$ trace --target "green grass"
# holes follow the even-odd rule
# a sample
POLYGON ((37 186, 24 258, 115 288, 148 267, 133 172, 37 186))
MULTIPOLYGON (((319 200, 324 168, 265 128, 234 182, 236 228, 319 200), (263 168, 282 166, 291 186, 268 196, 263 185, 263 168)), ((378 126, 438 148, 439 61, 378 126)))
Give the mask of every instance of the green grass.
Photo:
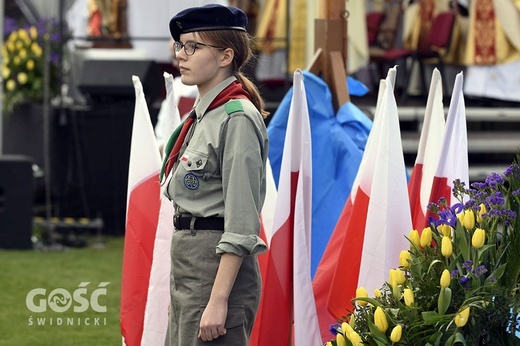
POLYGON ((57 252, 25 251, 14 251, 0 250, 0 345, 75 345, 121 345, 121 338, 119 326, 119 313, 123 243, 123 238, 107 238, 104 248, 89 247, 81 248, 71 248, 57 252), (54 289, 63 288, 72 295, 82 282, 90 282, 85 297, 90 298, 91 294, 101 282, 108 282, 106 294, 99 297, 99 304, 106 307, 106 312, 97 312, 90 306, 83 312, 74 312, 73 308, 81 305, 73 300, 69 309, 64 312, 55 312, 47 305, 46 311, 38 313, 30 311, 26 304, 27 293, 36 288, 46 289, 46 296, 37 296, 35 302, 48 297, 54 289), (56 325, 61 318, 62 324, 56 325), (98 325, 94 325, 97 320, 98 325))

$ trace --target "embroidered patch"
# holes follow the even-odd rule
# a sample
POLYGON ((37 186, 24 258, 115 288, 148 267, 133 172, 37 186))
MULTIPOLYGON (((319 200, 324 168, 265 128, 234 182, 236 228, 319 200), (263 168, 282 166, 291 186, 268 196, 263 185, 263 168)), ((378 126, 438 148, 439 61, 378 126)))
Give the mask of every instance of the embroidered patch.
POLYGON ((184 177, 184 184, 188 190, 194 190, 198 189, 199 185, 199 180, 197 176, 196 176, 192 173, 186 173, 184 177))

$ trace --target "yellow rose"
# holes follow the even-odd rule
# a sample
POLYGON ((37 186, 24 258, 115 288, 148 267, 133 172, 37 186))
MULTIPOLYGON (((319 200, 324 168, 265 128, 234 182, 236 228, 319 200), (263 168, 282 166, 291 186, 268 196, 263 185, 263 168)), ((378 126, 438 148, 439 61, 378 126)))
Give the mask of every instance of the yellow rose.
POLYGON ((414 295, 412 289, 408 288, 405 289, 403 294, 406 307, 407 306, 411 306, 414 302, 414 295))
POLYGON ((470 308, 469 306, 467 307, 461 311, 458 312, 454 319, 454 321, 458 328, 459 327, 463 327, 468 321, 470 313, 470 308))
POLYGON ((473 211, 474 210, 468 209, 470 210, 465 210, 464 213, 462 221, 462 225, 468 230, 472 230, 475 226, 475 215, 473 211))
POLYGON ((409 234, 409 238, 411 242, 417 246, 420 246, 420 239, 419 234, 417 230, 411 230, 409 234))
POLYGON ((10 79, 6 82, 6 88, 8 91, 12 91, 16 88, 16 84, 14 80, 10 79))
POLYGON ((402 326, 399 324, 392 329, 390 337, 390 340, 395 343, 400 341, 402 334, 402 326))
POLYGON ((451 226, 444 224, 443 224, 439 226, 438 225, 437 229, 441 234, 442 235, 449 237, 451 237, 451 234, 452 230, 451 226))
POLYGON ((451 280, 450 273, 448 269, 444 269, 444 270, 441 275, 440 282, 441 287, 445 288, 448 287, 449 287, 451 280))
POLYGON ((441 252, 443 256, 447 258, 451 256, 453 252, 452 242, 450 237, 446 236, 444 236, 442 237, 441 248, 441 252))
POLYGON ((423 229, 420 239, 420 243, 423 248, 427 247, 431 245, 432 237, 432 231, 430 227, 427 227, 423 229))
POLYGON ((20 84, 21 85, 25 85, 27 83, 28 79, 28 77, 26 73, 22 72, 20 72, 17 77, 17 79, 20 84))
MULTIPOLYGON (((364 297, 368 297, 368 294, 365 288, 364 287, 360 287, 356 289, 356 298, 364 297)), ((367 302, 365 301, 358 300, 357 303, 358 305, 363 306, 367 305, 367 302)))
POLYGON ((405 250, 404 250, 400 252, 399 260, 400 266, 404 268, 408 268, 410 267, 411 255, 409 251, 405 250))
POLYGON ((374 322, 376 326, 381 332, 385 333, 389 327, 385 312, 383 311, 381 307, 378 306, 375 311, 374 316, 374 322))
POLYGON ((486 237, 484 229, 478 228, 474 231, 473 237, 472 235, 472 244, 474 248, 478 249, 482 248, 485 242, 485 237, 486 237))

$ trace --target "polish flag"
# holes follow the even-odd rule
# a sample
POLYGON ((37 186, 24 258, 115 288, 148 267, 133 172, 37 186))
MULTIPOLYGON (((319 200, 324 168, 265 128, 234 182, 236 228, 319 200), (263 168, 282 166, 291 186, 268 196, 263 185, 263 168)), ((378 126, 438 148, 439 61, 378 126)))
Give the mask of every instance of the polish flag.
POLYGON ((427 226, 426 214, 435 173, 439 160, 442 142, 442 136, 445 126, 445 117, 444 113, 442 83, 440 73, 436 67, 433 72, 430 87, 422 128, 417 155, 415 163, 408 186, 413 228, 421 232, 423 228, 427 226))
POLYGON ((164 344, 168 322, 170 260, 169 255, 170 241, 173 227, 171 223, 174 207, 162 196, 159 181, 159 174, 161 167, 161 161, 141 82, 137 76, 132 76, 136 97, 130 154, 126 224, 122 277, 120 324, 124 344, 130 346, 164 344))
POLYGON ((445 128, 441 146, 440 157, 433 181, 429 202, 437 203, 441 197, 445 197, 447 201, 448 205, 452 205, 452 198, 453 181, 459 179, 468 189, 469 185, 469 174, 468 151, 465 104, 463 93, 463 75, 461 71, 456 77, 451 99, 445 128))
POLYGON ((374 123, 351 194, 340 217, 314 279, 314 289, 320 320, 320 327, 324 341, 331 338, 326 333, 331 319, 337 320, 353 309, 351 299, 355 297, 355 288, 363 286, 369 291, 382 286, 386 279, 389 270, 399 265, 399 254, 401 250, 408 247, 406 237, 411 227, 411 219, 407 189, 406 170, 403 155, 396 101, 393 92, 394 79, 396 68, 390 69, 388 77, 381 82, 379 103, 376 107, 374 123), (327 312, 321 307, 326 306, 327 312))
POLYGON ((278 192, 273 221, 273 232, 269 244, 267 267, 263 278, 264 284, 260 306, 255 324, 258 333, 251 340, 250 345, 275 345, 279 344, 290 345, 321 345, 321 340, 312 289, 310 268, 312 192, 312 164, 311 135, 306 96, 303 81, 302 70, 297 70, 294 74, 293 87, 294 91, 290 109, 286 136, 281 167, 278 192))

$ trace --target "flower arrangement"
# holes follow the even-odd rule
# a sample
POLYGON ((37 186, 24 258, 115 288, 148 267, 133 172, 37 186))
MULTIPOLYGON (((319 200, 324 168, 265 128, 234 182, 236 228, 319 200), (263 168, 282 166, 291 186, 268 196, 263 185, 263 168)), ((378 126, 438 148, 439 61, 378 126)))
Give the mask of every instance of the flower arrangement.
POLYGON ((2 48, 2 60, 3 100, 4 110, 10 111, 17 105, 27 102, 43 102, 45 56, 44 51, 49 46, 48 62, 49 70, 50 97, 54 97, 60 89, 59 82, 60 61, 59 54, 61 42, 58 21, 54 19, 42 19, 34 25, 19 25, 13 20, 6 17, 6 30, 4 30, 5 42, 2 48))
POLYGON ((444 198, 435 204, 431 203, 428 208, 436 217, 430 218, 430 226, 419 232, 413 229, 409 235, 410 248, 401 252, 399 259, 400 267, 390 271, 388 280, 380 289, 376 289, 372 298, 362 286, 356 291, 355 308, 341 324, 331 326, 331 330, 337 337, 327 345, 518 345, 520 341, 517 335, 520 331, 520 216, 520 153, 513 163, 503 174, 492 174, 483 182, 472 183, 469 189, 456 180, 452 195, 459 202, 450 207, 444 198))

